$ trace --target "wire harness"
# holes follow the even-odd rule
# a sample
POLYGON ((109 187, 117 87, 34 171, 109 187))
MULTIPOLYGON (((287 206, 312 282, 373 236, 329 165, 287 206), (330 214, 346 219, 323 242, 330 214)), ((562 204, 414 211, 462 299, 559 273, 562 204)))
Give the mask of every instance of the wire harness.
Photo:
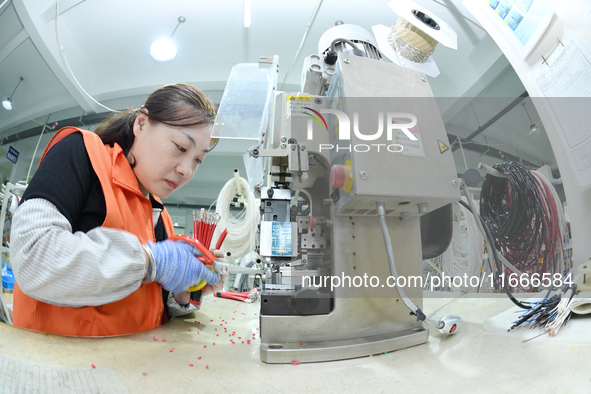
MULTIPOLYGON (((488 174, 483 184, 480 199, 480 214, 490 231, 494 245, 501 252, 502 256, 521 272, 527 274, 560 273, 567 277, 571 267, 567 260, 564 245, 568 235, 560 201, 553 186, 538 172, 529 170, 519 163, 502 163, 492 166, 508 178, 500 178, 488 174)), ((520 286, 514 290, 525 292, 534 292, 542 289, 531 286, 526 288, 520 286)), ((506 274, 511 273, 505 268, 506 274)))

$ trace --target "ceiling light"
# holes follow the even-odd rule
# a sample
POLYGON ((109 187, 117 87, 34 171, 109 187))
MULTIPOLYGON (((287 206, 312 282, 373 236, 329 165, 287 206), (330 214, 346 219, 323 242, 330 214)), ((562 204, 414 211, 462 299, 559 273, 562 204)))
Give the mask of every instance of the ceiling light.
POLYGON ((14 95, 21 82, 25 79, 21 76, 13 92, 10 97, 2 102, 3 107, 7 110, 12 110, 12 98, 14 95))
POLYGON ((151 45, 150 50, 150 56, 155 60, 159 62, 167 62, 173 60, 177 54, 177 50, 176 46, 172 40, 174 34, 180 25, 180 24, 185 22, 186 18, 182 16, 178 17, 178 23, 169 38, 161 38, 157 40, 151 45))
POLYGON ((527 135, 529 136, 534 135, 536 135, 540 133, 540 131, 538 128, 538 126, 541 121, 536 124, 534 124, 529 114, 525 105, 525 102, 522 103, 524 110, 525 110, 527 115, 530 122, 530 126, 529 131, 527 135))
POLYGON ((157 39, 151 46, 150 49, 150 56, 157 61, 162 62, 168 61, 176 58, 177 50, 176 46, 171 39, 167 38, 157 39))

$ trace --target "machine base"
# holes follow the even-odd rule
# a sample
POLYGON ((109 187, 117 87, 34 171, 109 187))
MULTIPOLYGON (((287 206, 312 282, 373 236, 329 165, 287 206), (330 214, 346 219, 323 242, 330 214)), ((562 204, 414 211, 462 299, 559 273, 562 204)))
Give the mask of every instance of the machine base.
POLYGON ((348 359, 373 355, 417 345, 427 342, 429 331, 423 327, 415 327, 415 328, 391 333, 345 340, 327 341, 308 343, 261 343, 260 354, 261 361, 275 364, 296 362, 318 362, 348 359))

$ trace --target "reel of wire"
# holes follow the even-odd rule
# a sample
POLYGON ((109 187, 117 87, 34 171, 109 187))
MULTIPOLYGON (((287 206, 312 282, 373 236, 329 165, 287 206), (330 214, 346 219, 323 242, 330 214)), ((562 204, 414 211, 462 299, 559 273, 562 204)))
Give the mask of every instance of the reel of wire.
POLYGON ((231 253, 236 260, 255 249, 255 243, 256 227, 259 222, 259 208, 252 191, 251 191, 247 180, 241 177, 235 177, 226 182, 226 183, 219 193, 216 205, 216 213, 221 216, 214 234, 213 238, 217 239, 224 228, 227 228, 227 235, 222 247, 222 251, 231 253), (240 197, 244 196, 245 200, 244 208, 239 212, 235 214, 230 208, 231 204, 238 195, 238 187, 237 182, 240 182, 240 186, 242 194, 240 197))
POLYGON ((392 27, 389 35, 388 40, 393 49, 403 57, 417 63, 425 63, 433 53, 438 43, 439 42, 403 18, 399 18, 392 27))

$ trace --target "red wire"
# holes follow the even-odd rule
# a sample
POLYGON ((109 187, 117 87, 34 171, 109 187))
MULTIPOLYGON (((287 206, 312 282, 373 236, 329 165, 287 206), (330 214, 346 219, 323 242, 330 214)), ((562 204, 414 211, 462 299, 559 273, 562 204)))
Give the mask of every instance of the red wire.
POLYGON ((218 250, 220 249, 228 233, 227 229, 228 228, 224 229, 220 235, 216 244, 215 249, 218 250))

